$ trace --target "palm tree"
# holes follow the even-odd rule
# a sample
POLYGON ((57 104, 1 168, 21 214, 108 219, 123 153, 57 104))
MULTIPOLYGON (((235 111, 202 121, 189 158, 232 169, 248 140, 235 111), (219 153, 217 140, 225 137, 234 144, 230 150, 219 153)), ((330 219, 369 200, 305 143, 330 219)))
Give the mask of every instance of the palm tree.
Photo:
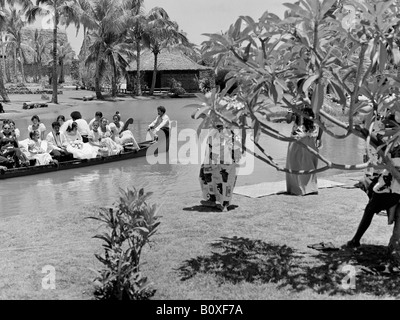
POLYGON ((63 83, 65 82, 64 75, 64 65, 72 62, 72 60, 75 56, 75 53, 70 44, 68 42, 58 46, 58 63, 60 67, 60 74, 59 78, 58 83, 63 83))
MULTIPOLYGON (((0 94, 2 97, 4 102, 9 102, 10 100, 8 96, 7 92, 4 85, 3 74, 3 72, 0 68, 0 94)), ((0 0, 0 31, 4 30, 4 27, 6 23, 6 14, 4 10, 5 0, 0 0)))
POLYGON ((53 35, 52 66, 52 82, 53 86, 52 103, 58 103, 57 89, 58 91, 57 82, 57 66, 58 62, 57 53, 57 46, 58 40, 57 33, 57 29, 61 19, 63 23, 68 27, 73 21, 78 31, 80 26, 78 8, 76 0, 36 0, 36 5, 34 6, 24 5, 24 11, 26 8, 26 16, 28 23, 33 23, 38 15, 45 16, 50 14, 53 15, 53 35))
POLYGON ((110 0, 100 0, 92 2, 81 0, 79 4, 87 9, 80 12, 81 22, 88 30, 88 40, 90 44, 89 48, 89 54, 86 59, 85 64, 88 66, 93 63, 95 64, 95 89, 97 99, 103 99, 100 83, 106 70, 107 61, 111 67, 113 75, 112 79, 113 89, 113 95, 116 96, 116 80, 119 66, 126 66, 127 62, 123 55, 129 53, 128 46, 123 43, 125 27, 122 7, 110 0))
POLYGON ((106 46, 105 53, 105 58, 108 62, 112 69, 112 95, 114 98, 117 94, 117 80, 119 75, 121 71, 125 72, 126 67, 129 65, 128 58, 132 57, 134 54, 132 50, 130 44, 122 43, 118 41, 113 42, 106 46))
POLYGON ((153 94, 156 82, 157 70, 157 60, 158 56, 162 49, 171 47, 178 44, 189 45, 189 42, 184 33, 180 32, 178 25, 176 22, 171 21, 167 13, 164 9, 159 7, 154 7, 148 14, 148 23, 145 29, 145 34, 148 38, 150 49, 154 56, 154 65, 152 81, 151 88, 149 94, 151 95, 153 94))
MULTIPOLYGON (((0 0, 0 31, 5 31, 5 30, 7 23, 7 14, 5 9, 6 3, 10 5, 14 5, 14 3, 18 3, 22 5, 26 8, 28 8, 31 3, 30 0, 0 0)), ((4 85, 3 74, 0 67, 0 94, 2 97, 4 102, 9 102, 10 100, 7 93, 4 85)))
POLYGON ((35 31, 33 39, 31 39, 31 47, 33 48, 34 54, 34 63, 36 70, 35 80, 38 81, 41 79, 41 70, 40 72, 43 62, 43 58, 45 55, 46 48, 48 43, 43 36, 40 30, 36 29, 35 30, 35 31))
POLYGON ((6 43, 5 43, 8 39, 5 31, 0 31, 0 37, 1 37, 0 41, 2 60, 2 67, 1 72, 4 73, 5 78, 6 76, 6 80, 7 82, 6 67, 6 43))
POLYGON ((143 38, 145 34, 145 28, 148 22, 148 19, 144 12, 143 6, 144 0, 123 0, 123 9, 125 13, 126 20, 125 22, 128 30, 127 37, 128 38, 127 42, 134 42, 136 49, 136 58, 137 68, 136 79, 135 94, 139 96, 142 95, 141 87, 140 68, 140 61, 141 45, 143 38))
POLYGON ((20 18, 23 14, 23 10, 17 10, 16 8, 12 8, 9 13, 8 21, 6 30, 7 30, 8 41, 6 43, 13 49, 15 74, 17 80, 17 61, 19 61, 20 65, 21 78, 21 82, 24 83, 25 81, 24 67, 25 55, 23 48, 30 50, 33 49, 28 45, 22 42, 22 28, 27 24, 20 18))

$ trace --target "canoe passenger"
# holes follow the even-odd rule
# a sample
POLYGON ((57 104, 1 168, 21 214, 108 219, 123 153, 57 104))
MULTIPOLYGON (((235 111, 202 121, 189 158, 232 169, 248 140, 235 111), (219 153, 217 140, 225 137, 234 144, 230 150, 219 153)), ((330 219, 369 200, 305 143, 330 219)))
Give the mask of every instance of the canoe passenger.
POLYGON ((35 131, 33 130, 38 130, 40 133, 40 139, 44 141, 46 128, 45 126, 40 120, 39 116, 37 115, 33 115, 31 119, 32 123, 32 124, 28 126, 28 131, 29 133, 35 131))
POLYGON ((170 131, 170 120, 167 114, 166 115, 166 110, 164 106, 159 106, 158 108, 157 106, 157 111, 158 115, 154 121, 148 126, 148 130, 153 140, 158 140, 158 133, 161 129, 163 131, 167 140, 168 140, 170 131))
POLYGON ((72 122, 76 123, 78 127, 78 131, 82 138, 83 142, 88 142, 88 138, 87 137, 90 131, 89 125, 88 124, 86 120, 82 119, 82 114, 78 111, 74 111, 70 114, 71 118, 72 119, 67 120, 60 128, 61 132, 66 132, 68 127, 71 126, 72 122))
POLYGON ((10 159, 13 159, 15 167, 20 167, 21 165, 25 166, 29 166, 30 163, 28 158, 22 152, 19 147, 18 141, 16 137, 12 132, 11 127, 9 123, 3 123, 3 130, 0 134, 0 156, 10 159))
POLYGON ((40 138, 41 134, 39 130, 34 130, 29 133, 30 140, 28 143, 28 150, 30 154, 30 159, 35 159, 36 161, 36 165, 46 165, 54 162, 51 156, 48 152, 46 152, 47 148, 46 143, 42 145, 42 141, 40 138))
POLYGON ((91 119, 88 125, 89 125, 89 129, 92 130, 93 128, 93 123, 95 120, 100 121, 103 116, 102 112, 101 111, 97 111, 96 113, 95 111, 95 115, 93 119, 91 119))
POLYGON ((73 154, 67 151, 68 142, 65 134, 60 131, 60 124, 57 120, 52 123, 52 131, 47 134, 46 140, 48 145, 47 149, 52 157, 58 161, 68 161, 73 159, 73 154))
POLYGON ((98 149, 97 150, 98 154, 105 156, 114 155, 120 153, 123 149, 123 147, 112 140, 110 137, 103 134, 99 128, 99 121, 95 120, 92 125, 93 129, 90 132, 88 136, 89 142, 93 147, 98 149))
POLYGON ((124 124, 121 120, 120 115, 116 113, 113 117, 113 122, 109 123, 109 127, 112 133, 112 139, 117 143, 121 145, 126 145, 124 144, 132 143, 134 149, 139 149, 139 146, 135 139, 133 134, 132 131, 127 129, 127 127, 124 131, 124 124))
POLYGON ((81 159, 85 159, 96 158, 97 154, 96 148, 88 143, 84 143, 82 137, 78 131, 78 126, 76 122, 72 122, 66 129, 66 136, 68 144, 67 151, 73 154, 74 158, 81 159))

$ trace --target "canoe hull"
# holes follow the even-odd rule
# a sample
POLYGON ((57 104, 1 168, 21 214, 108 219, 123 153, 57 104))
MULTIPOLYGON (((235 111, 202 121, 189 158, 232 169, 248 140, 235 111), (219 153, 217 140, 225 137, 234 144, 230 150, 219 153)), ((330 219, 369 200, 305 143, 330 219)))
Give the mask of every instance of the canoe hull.
POLYGON ((151 144, 148 142, 138 143, 141 149, 137 151, 126 151, 117 155, 115 155, 104 157, 99 157, 91 159, 74 160, 65 162, 60 162, 57 166, 53 164, 36 166, 27 167, 23 167, 5 170, 0 171, 0 180, 5 179, 25 176, 38 174, 43 173, 47 173, 57 171, 92 166, 107 163, 126 160, 142 157, 146 156, 147 150, 151 144))

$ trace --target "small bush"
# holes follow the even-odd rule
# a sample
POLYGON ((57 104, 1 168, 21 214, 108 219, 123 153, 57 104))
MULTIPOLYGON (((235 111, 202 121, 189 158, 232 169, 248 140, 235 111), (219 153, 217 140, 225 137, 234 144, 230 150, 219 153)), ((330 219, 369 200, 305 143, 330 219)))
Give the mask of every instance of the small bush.
POLYGON ((212 90, 211 82, 209 78, 204 78, 199 80, 199 88, 200 92, 204 93, 204 94, 212 90))
POLYGON ((183 88, 181 83, 176 80, 177 79, 172 78, 170 81, 170 89, 169 93, 170 93, 172 97, 177 97, 186 93, 186 90, 183 88))
POLYGON ((88 217, 100 221, 109 231, 93 237, 103 240, 104 254, 94 256, 105 266, 100 271, 96 271, 97 275, 94 281, 97 287, 94 293, 97 299, 118 300, 145 300, 154 295, 155 291, 150 288, 151 284, 142 274, 139 269, 142 250, 145 244, 150 243, 150 239, 156 231, 159 224, 155 205, 150 206, 145 201, 152 193, 144 193, 144 190, 128 189, 126 192, 121 190, 121 195, 115 208, 105 209, 101 210, 97 216, 88 217))

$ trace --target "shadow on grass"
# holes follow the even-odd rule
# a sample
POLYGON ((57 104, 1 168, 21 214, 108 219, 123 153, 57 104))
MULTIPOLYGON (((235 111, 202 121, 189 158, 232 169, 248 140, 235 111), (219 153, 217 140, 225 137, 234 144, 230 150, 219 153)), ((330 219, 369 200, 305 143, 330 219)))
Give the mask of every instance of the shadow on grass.
POLYGON ((360 293, 366 293, 378 296, 385 295, 396 296, 400 295, 400 279, 398 269, 393 268, 387 254, 386 246, 370 245, 364 245, 356 250, 348 249, 341 249, 337 251, 321 252, 317 251, 313 254, 298 251, 285 245, 270 244, 262 241, 239 237, 224 237, 212 244, 212 253, 208 256, 201 256, 185 261, 178 270, 182 281, 189 279, 200 273, 214 275, 219 283, 228 281, 234 284, 241 282, 276 283, 278 288, 285 288, 298 293, 310 289, 319 294, 338 295, 350 295, 360 293), (355 288, 345 290, 342 283, 346 285, 354 284, 355 288))

